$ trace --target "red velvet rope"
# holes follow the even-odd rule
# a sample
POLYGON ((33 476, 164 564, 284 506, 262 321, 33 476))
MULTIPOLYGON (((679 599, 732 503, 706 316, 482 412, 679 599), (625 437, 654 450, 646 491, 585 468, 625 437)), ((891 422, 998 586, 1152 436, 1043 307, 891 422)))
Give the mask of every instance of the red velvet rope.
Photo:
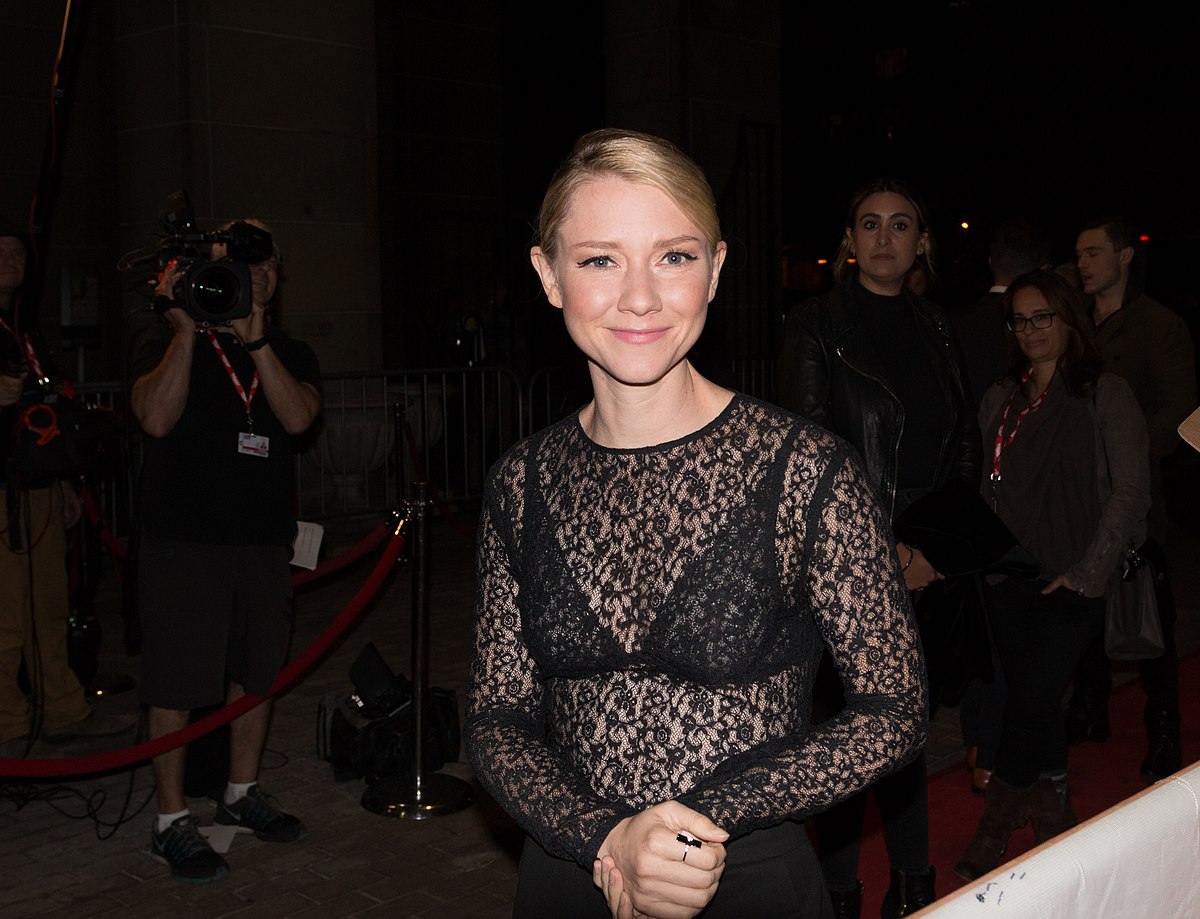
POLYGON ((292 577, 293 585, 299 587, 339 571, 377 547, 392 529, 392 525, 385 521, 356 544, 334 558, 324 561, 311 571, 296 572, 292 577))
MULTIPOLYGON (((361 558, 381 544, 392 528, 392 523, 384 521, 357 543, 336 557, 322 562, 314 570, 297 572, 292 577, 293 586, 299 587, 337 572, 361 558)), ((124 559, 127 555, 127 548, 113 536, 104 522, 103 515, 90 490, 85 488, 83 492, 84 507, 89 521, 97 530, 102 540, 116 559, 124 559)))
POLYGON ((278 675, 267 696, 245 696, 179 731, 123 749, 85 756, 60 759, 0 759, 0 777, 38 778, 75 776, 114 770, 151 758, 195 739, 229 722, 282 691, 322 656, 375 595, 400 556, 404 543, 401 524, 392 535, 370 576, 347 605, 302 653, 288 664, 278 675))

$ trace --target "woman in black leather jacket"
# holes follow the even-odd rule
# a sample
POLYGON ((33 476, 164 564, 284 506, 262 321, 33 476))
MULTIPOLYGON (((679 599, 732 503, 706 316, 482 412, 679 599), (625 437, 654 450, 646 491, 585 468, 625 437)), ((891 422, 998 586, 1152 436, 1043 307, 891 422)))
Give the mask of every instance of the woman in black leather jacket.
MULTIPOLYGON (((969 405, 962 357, 946 316, 937 306, 905 289, 905 276, 917 261, 932 275, 933 240, 924 203, 905 183, 892 179, 878 179, 861 188, 853 197, 834 270, 839 285, 828 293, 797 306, 789 317, 777 376, 779 404, 825 426, 857 447, 887 514, 893 519, 915 500, 957 478, 975 488, 979 477, 980 443, 974 407, 969 405)), ((934 900, 934 873, 928 858, 927 789, 924 756, 873 786, 883 819, 892 877, 882 910, 883 917, 908 915, 934 900)), ((862 888, 856 877, 865 798, 862 794, 817 817, 817 832, 827 881, 838 916, 859 916, 862 888)), ((917 546, 897 543, 898 562, 910 591, 920 591, 942 578, 917 546)), ((832 675, 831 709, 840 704, 839 680, 832 675)))

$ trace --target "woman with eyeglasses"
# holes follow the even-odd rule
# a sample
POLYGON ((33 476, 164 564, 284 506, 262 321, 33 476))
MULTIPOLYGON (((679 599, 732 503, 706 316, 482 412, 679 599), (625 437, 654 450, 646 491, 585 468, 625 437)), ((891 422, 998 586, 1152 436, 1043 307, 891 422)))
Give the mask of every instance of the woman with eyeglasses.
POLYGON ((1076 824, 1067 789, 1068 750, 1061 710, 1062 697, 1080 656, 1103 627, 1106 591, 1129 539, 1142 540, 1150 501, 1147 432, 1139 405, 1124 379, 1102 372, 1103 359, 1096 346, 1086 308, 1077 290, 1053 271, 1037 271, 1019 277, 1005 292, 1003 306, 1008 331, 1009 359, 1006 377, 985 392, 979 411, 985 459, 982 481, 983 496, 1042 567, 1038 579, 991 578, 986 597, 992 634, 1008 683, 999 750, 979 826, 954 871, 971 881, 1001 864, 1011 833, 1031 819, 1038 844, 1076 824))

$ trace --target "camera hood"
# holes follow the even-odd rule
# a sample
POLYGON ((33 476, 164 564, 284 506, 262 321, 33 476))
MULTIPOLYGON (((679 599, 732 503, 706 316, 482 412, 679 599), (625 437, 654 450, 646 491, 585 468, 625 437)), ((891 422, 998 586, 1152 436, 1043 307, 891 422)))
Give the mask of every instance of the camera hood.
POLYGON ((252 302, 252 289, 248 262, 224 259, 217 261, 196 262, 187 268, 182 285, 185 309, 194 321, 202 325, 222 325, 233 319, 242 318, 250 314, 252 302))

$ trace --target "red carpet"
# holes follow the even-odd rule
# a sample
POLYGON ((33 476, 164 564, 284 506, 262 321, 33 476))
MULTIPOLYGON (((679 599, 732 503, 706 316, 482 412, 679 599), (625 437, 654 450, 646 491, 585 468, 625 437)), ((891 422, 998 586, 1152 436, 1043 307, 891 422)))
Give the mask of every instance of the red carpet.
MULTIPOLYGON (((1085 743, 1071 747, 1069 767, 1073 807, 1082 821, 1102 812, 1146 787, 1138 771, 1147 746, 1142 716, 1145 697, 1136 679, 1115 690, 1110 703, 1111 740, 1103 743, 1085 743)), ((966 846, 983 811, 983 799, 970 793, 968 772, 960 765, 930 778, 931 860, 937 871, 937 893, 942 896, 964 885, 952 870, 966 846)), ((875 919, 888 884, 888 863, 877 812, 870 803, 860 862, 860 875, 865 887, 862 916, 875 919)), ((1183 720, 1182 747, 1184 767, 1200 759, 1200 721, 1191 705, 1200 697, 1200 654, 1192 654, 1180 661, 1180 693, 1183 720)), ((1033 831, 1028 825, 1013 836, 1008 855, 1013 858, 1033 847, 1033 831)))

